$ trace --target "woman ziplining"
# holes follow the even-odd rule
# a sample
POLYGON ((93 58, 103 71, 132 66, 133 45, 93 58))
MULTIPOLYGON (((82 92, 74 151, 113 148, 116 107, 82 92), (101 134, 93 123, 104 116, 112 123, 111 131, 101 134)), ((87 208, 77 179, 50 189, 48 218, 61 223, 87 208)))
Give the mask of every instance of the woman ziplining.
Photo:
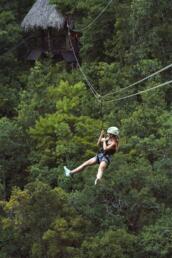
POLYGON ((66 176, 69 177, 75 174, 79 173, 85 169, 86 167, 91 166, 97 164, 99 164, 98 170, 95 182, 95 186, 99 180, 101 180, 102 177, 104 172, 110 163, 112 159, 113 154, 118 150, 119 144, 119 129, 116 127, 109 127, 107 131, 107 136, 105 136, 105 134, 104 130, 101 131, 97 144, 100 148, 96 156, 86 161, 78 167, 72 170, 68 169, 65 165, 64 167, 64 171, 66 176))

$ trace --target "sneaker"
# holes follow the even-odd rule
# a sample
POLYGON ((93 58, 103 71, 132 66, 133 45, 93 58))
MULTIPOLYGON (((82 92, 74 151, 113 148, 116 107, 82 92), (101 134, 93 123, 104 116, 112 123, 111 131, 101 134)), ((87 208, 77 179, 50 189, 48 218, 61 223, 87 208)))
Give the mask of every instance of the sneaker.
POLYGON ((71 172, 65 165, 64 168, 64 172, 67 177, 70 177, 71 176, 71 172))

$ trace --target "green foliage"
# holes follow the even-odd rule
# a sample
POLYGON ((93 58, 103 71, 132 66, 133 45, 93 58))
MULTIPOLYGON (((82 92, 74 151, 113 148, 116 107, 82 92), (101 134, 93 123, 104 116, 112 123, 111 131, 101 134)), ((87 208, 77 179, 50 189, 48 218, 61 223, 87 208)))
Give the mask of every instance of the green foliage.
POLYGON ((55 0, 50 1, 54 3, 61 9, 63 13, 68 14, 73 14, 75 18, 76 22, 76 28, 83 32, 81 41, 82 45, 82 49, 81 51, 83 56, 85 60, 104 60, 105 57, 104 52, 105 49, 104 44, 109 37, 111 38, 111 35, 114 30, 114 20, 115 4, 111 3, 110 8, 107 8, 105 12, 100 19, 91 26, 90 25, 95 17, 104 9, 108 2, 104 0, 94 1, 89 0, 85 1, 80 0, 74 1, 65 0, 67 1, 55 0))
MULTIPOLYGON (((58 86, 63 80, 66 84, 65 89, 65 93, 68 92, 68 96, 70 96, 70 92, 68 89, 68 85, 78 84, 78 82, 83 80, 83 79, 79 71, 77 70, 72 73, 68 73, 64 70, 64 66, 59 64, 54 65, 50 61, 42 63, 37 62, 31 70, 27 80, 27 85, 26 89, 20 92, 20 101, 18 109, 19 114, 18 118, 21 123, 26 129, 34 125, 36 120, 42 115, 51 113, 55 113, 56 109, 56 103, 58 99, 58 95, 60 98, 63 93, 64 96, 63 92, 57 91, 58 86)), ((85 90, 82 97, 82 105, 80 105, 80 110, 84 116, 89 113, 91 117, 93 112, 95 103, 94 99, 91 97, 89 92, 85 90), (87 101, 89 97, 89 102, 87 101)), ((74 93, 78 91, 76 87, 74 93)), ((60 90, 62 91, 62 85, 60 90)), ((71 86, 70 90, 73 88, 71 86)), ((78 94, 78 99, 80 96, 78 94)))
POLYGON ((136 246, 136 237, 132 235, 127 233, 126 231, 121 229, 121 230, 112 231, 112 230, 107 231, 106 233, 101 236, 94 237, 83 243, 82 248, 83 255, 80 257, 92 257, 96 258, 100 257, 104 258, 104 257, 125 258, 133 257, 135 255, 136 251, 135 244, 136 246))
POLYGON ((95 100, 79 69, 68 70, 63 62, 55 64, 53 60, 40 60, 32 66, 24 61, 22 54, 26 45, 14 48, 26 35, 21 34, 20 23, 34 1, 10 1, 0 0, 0 41, 1 45, 0 56, 0 218, 0 258, 63 258, 67 257, 82 258, 90 257, 147 258, 170 258, 171 254, 172 176, 171 172, 172 162, 171 158, 172 148, 171 87, 167 86, 132 98, 116 101, 117 98, 124 97, 155 86, 171 79, 169 70, 124 91, 125 87, 143 78, 171 62, 171 9, 171 0, 141 0, 113 1, 103 14, 87 27, 107 4, 107 0, 69 0, 51 0, 64 15, 73 15, 75 22, 75 29, 82 31, 80 58, 83 70, 91 83, 100 95, 112 94, 104 98, 102 110, 100 101, 95 100), (95 187, 94 182, 98 166, 90 167, 84 172, 71 178, 64 177, 63 170, 64 164, 72 169, 87 159, 95 155, 97 150, 96 143, 103 122, 104 130, 109 126, 118 126, 120 130, 120 147, 106 171, 100 184, 95 187))
POLYGON ((170 11, 171 13, 171 4, 169 0, 163 1, 159 1, 158 4, 154 0, 148 1, 141 1, 133 0, 131 6, 131 18, 133 29, 133 38, 135 42, 140 43, 143 48, 147 49, 148 53, 151 51, 152 56, 157 58, 158 57, 163 60, 170 60, 170 56, 168 56, 170 39, 168 39, 171 33, 171 25, 169 25, 171 20, 170 11), (144 41, 143 39, 144 36, 144 41))
POLYGON ((171 257, 172 241, 171 226, 172 228, 171 219, 171 210, 169 210, 166 214, 162 215, 162 217, 158 220, 157 220, 155 224, 148 227, 145 227, 143 231, 140 236, 139 247, 140 245, 141 250, 140 254, 143 256, 147 256, 151 258, 154 257, 160 258, 167 257, 171 257))
POLYGON ((27 142, 24 138, 24 135, 21 128, 19 127, 17 123, 6 118, 1 118, 0 121, 0 182, 2 183, 3 187, 4 196, 5 200, 8 197, 9 191, 13 185, 18 185, 22 186, 26 179, 26 174, 25 170, 26 166, 28 163, 27 159, 27 155, 28 147, 27 142))
POLYGON ((23 41, 21 33, 20 24, 22 18, 25 11, 24 9, 28 6, 29 2, 33 2, 28 0, 26 5, 25 3, 25 8, 20 1, 12 1, 6 2, 8 1, 1 0, 0 3, 0 47, 1 45, 0 52, 0 117, 5 116, 12 117, 16 115, 19 98, 19 92, 23 86, 23 82, 21 78, 27 73, 25 69, 29 67, 23 63, 25 62, 18 61, 22 51, 23 45, 21 44, 23 41))
POLYGON ((22 191, 16 187, 13 191, 9 202, 5 204, 4 209, 7 214, 12 214, 6 219, 2 217, 2 225, 5 232, 12 231, 12 236, 11 245, 15 247, 10 251, 8 247, 4 247, 4 251, 10 256, 7 257, 18 257, 16 253, 20 253, 20 256, 24 256, 41 257, 46 254, 49 257, 57 257, 58 254, 61 257, 74 257, 80 244, 83 229, 86 224, 82 218, 76 214, 74 210, 69 205, 67 202, 67 196, 61 188, 56 188, 52 190, 49 186, 38 181, 34 183, 30 184, 22 191))
POLYGON ((37 149, 39 153, 39 158, 41 163, 46 164, 55 164, 55 162, 58 164, 77 155, 80 157, 86 158, 90 155, 91 151, 95 149, 95 145, 94 140, 96 133, 98 136, 98 129, 101 125, 101 121, 97 121, 90 118, 81 114, 81 111, 85 96, 84 96, 86 91, 82 83, 71 85, 67 82, 61 81, 58 87, 49 88, 49 93, 50 98, 56 99, 56 112, 52 114, 49 114, 43 117, 40 117, 36 124, 35 128, 30 128, 30 133, 34 139, 37 143, 37 149))

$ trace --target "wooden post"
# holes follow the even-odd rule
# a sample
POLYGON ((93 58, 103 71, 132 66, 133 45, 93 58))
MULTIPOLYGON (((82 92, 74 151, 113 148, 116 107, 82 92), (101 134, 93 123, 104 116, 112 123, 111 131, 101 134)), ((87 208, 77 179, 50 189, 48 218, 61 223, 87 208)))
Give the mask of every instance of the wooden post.
POLYGON ((48 30, 48 52, 51 53, 51 32, 49 27, 48 30))

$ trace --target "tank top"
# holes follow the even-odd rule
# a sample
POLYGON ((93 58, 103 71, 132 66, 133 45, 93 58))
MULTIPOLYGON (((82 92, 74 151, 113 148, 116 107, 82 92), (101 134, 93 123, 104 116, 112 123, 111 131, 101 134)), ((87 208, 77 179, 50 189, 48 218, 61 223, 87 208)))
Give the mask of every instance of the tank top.
MULTIPOLYGON (((109 150, 105 151, 102 146, 99 151, 100 152, 108 155, 112 155, 117 152, 118 146, 118 140, 116 140, 117 145, 116 148, 116 149, 109 150)), ((107 146, 110 145, 108 143, 108 139, 106 142, 107 146)))

